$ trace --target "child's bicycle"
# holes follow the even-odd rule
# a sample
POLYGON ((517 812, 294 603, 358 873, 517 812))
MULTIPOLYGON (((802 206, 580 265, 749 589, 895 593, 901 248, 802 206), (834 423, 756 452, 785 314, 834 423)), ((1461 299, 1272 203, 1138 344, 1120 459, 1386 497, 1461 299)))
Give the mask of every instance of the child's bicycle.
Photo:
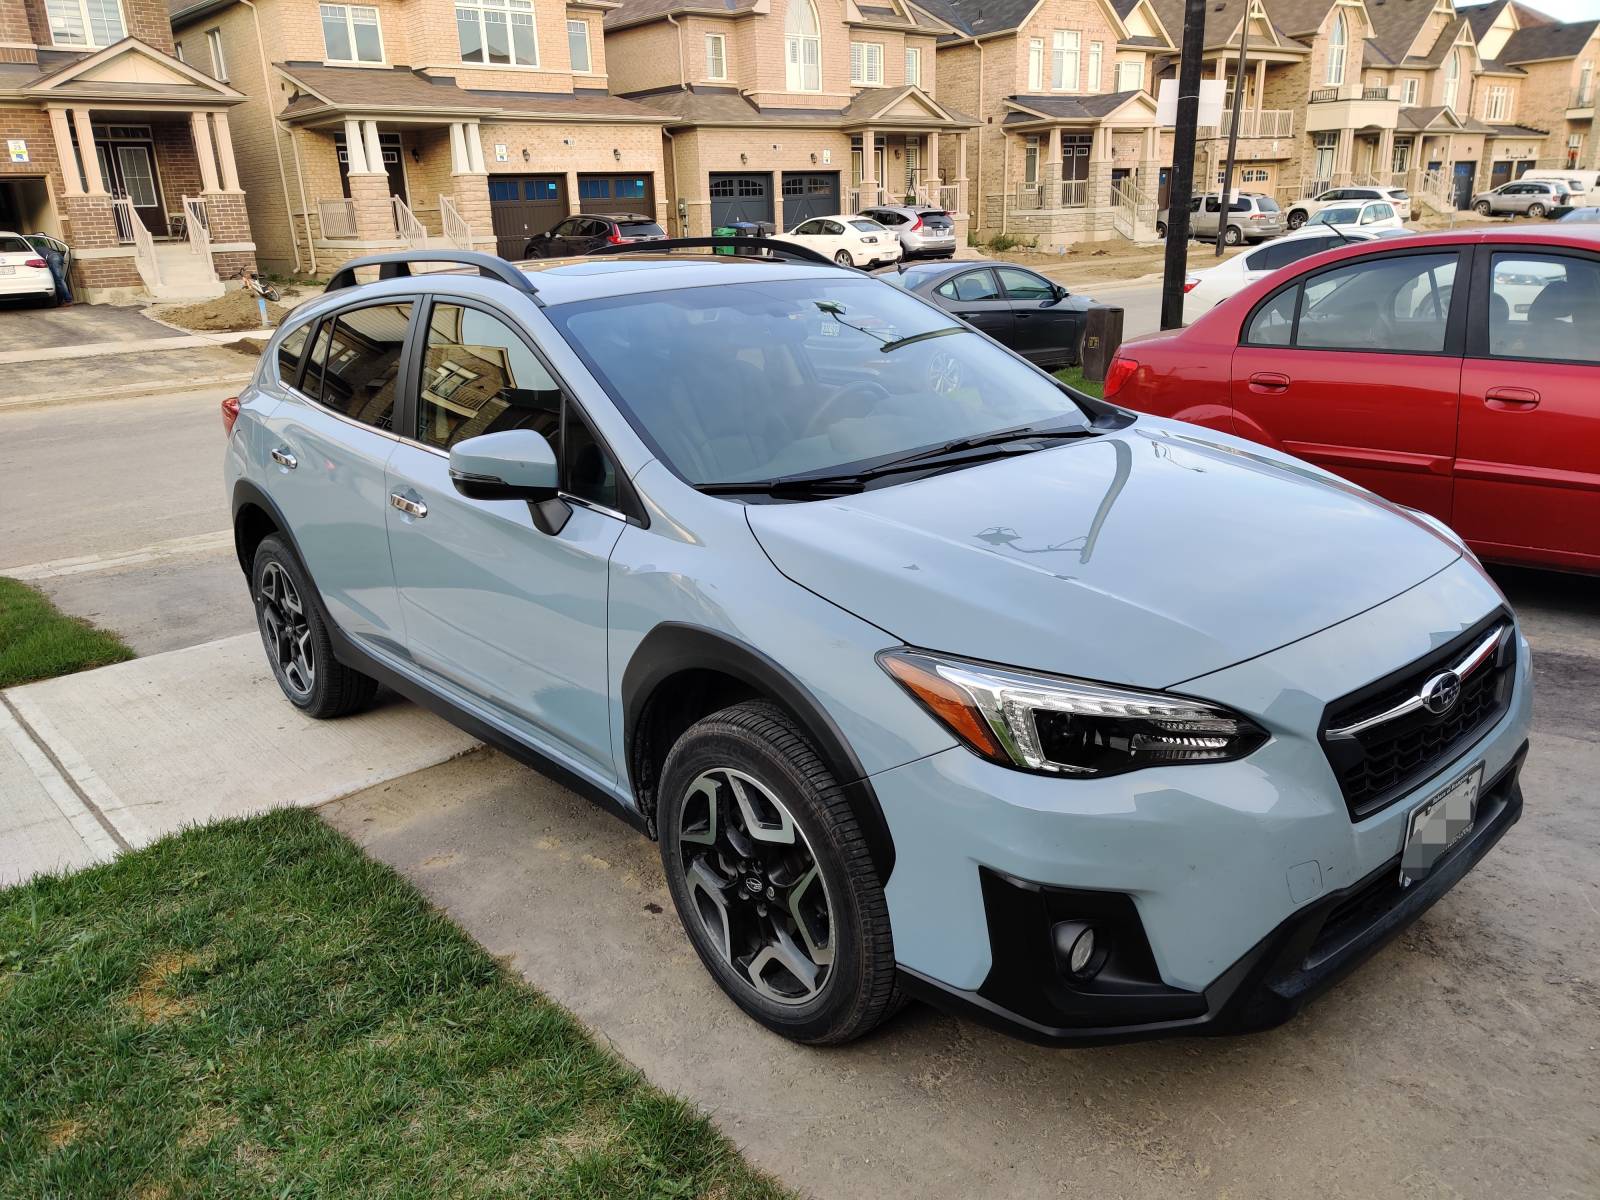
POLYGON ((241 268, 234 278, 241 280, 246 288, 256 295, 266 300, 276 302, 281 298, 281 294, 275 286, 247 268, 241 268))

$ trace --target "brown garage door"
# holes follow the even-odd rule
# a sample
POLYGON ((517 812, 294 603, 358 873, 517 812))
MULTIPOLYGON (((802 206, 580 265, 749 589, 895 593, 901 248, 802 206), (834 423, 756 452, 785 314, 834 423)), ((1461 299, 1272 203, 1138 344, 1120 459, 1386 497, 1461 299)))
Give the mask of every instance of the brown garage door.
POLYGON ((655 203, 653 175, 649 173, 620 173, 616 174, 582 174, 578 176, 579 210, 584 213, 598 215, 626 213, 635 213, 655 218, 655 203))
POLYGON ((568 214, 565 177, 557 175, 503 176, 492 176, 488 182, 493 230, 497 241, 497 254, 512 260, 522 260, 527 242, 532 236, 547 231, 568 214))

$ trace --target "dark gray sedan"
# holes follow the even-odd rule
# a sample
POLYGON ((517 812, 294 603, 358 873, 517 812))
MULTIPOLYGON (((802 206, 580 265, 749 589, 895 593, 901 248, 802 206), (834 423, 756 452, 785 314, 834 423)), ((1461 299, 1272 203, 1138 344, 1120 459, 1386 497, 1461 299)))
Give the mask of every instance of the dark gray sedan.
POLYGON ((1070 294, 1067 289, 1031 270, 1008 263, 984 260, 905 264, 903 270, 882 272, 881 278, 925 298, 962 319, 1038 365, 1052 367, 1077 364, 1086 310, 1094 302, 1087 296, 1070 294))

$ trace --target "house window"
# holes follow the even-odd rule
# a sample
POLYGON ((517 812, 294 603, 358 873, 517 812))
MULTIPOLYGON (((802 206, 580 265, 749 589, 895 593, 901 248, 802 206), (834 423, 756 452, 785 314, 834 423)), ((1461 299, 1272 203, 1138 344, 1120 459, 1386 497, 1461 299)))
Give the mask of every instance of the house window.
POLYGON ((384 59, 378 12, 375 7, 338 4, 322 4, 320 8, 326 58, 331 61, 381 63, 384 59))
POLYGON ((1118 93, 1132 91, 1142 90, 1142 73, 1143 65, 1142 61, 1130 61, 1124 60, 1116 63, 1116 80, 1115 89, 1118 93))
POLYGON ((785 32, 786 82, 789 91, 820 92, 820 28, 815 8, 810 0, 789 0, 785 32))
POLYGON ((717 81, 726 80, 727 76, 725 35, 711 34, 706 36, 706 75, 708 79, 717 81))
POLYGON ((466 63, 531 66, 538 66, 538 52, 531 0, 457 0, 455 10, 461 58, 466 63))
POLYGON ((1588 107, 1593 99, 1592 85, 1593 77, 1593 64, 1587 61, 1581 64, 1580 77, 1576 107, 1588 107))
POLYGON ((1034 38, 1029 40, 1028 65, 1028 85, 1030 92, 1037 92, 1043 89, 1043 76, 1044 44, 1043 39, 1034 38))
POLYGON ((567 20, 567 31, 571 68, 574 73, 583 74, 591 73, 592 69, 588 22, 584 20, 567 20))
POLYGON ((1079 58, 1080 36, 1078 31, 1057 30, 1053 36, 1051 85, 1053 90, 1079 91, 1079 58))
POLYGON ((905 52, 905 84, 919 87, 921 83, 921 53, 920 49, 908 47, 905 52))
POLYGON ((1402 80, 1402 104, 1409 107, 1417 105, 1419 86, 1419 80, 1413 76, 1402 80))
POLYGON ((224 82, 228 81, 228 76, 220 30, 214 28, 207 31, 206 36, 212 64, 212 76, 219 81, 224 82))
POLYGON ((1454 109, 1457 99, 1459 87, 1461 66, 1461 59, 1460 50, 1455 50, 1446 61, 1444 76, 1444 93, 1443 98, 1445 106, 1454 109))
POLYGON ((53 44, 64 46, 109 46, 125 37, 125 26, 118 0, 46 0, 47 15, 53 44))
POLYGON ((859 86, 881 86, 883 82, 883 44, 852 42, 850 48, 850 62, 851 84, 859 86))
POLYGON ((1090 43, 1088 58, 1087 75, 1085 90, 1092 93, 1097 93, 1101 91, 1103 45, 1099 40, 1090 43))
POLYGON ((1485 115, 1485 119, 1491 121, 1501 121, 1506 120, 1509 114, 1509 89, 1504 86, 1495 86, 1490 88, 1488 94, 1485 115))
POLYGON ((1346 15, 1341 11, 1336 13, 1330 41, 1326 75, 1326 83, 1330 86, 1341 86, 1345 78, 1349 33, 1346 15))
POLYGON ((1039 138, 1035 135, 1030 135, 1025 139, 1024 160, 1024 182, 1028 185, 1037 185, 1038 179, 1039 138))
POLYGON ((1567 146, 1567 169, 1575 169, 1580 161, 1584 135, 1580 132, 1574 132, 1569 134, 1567 146))

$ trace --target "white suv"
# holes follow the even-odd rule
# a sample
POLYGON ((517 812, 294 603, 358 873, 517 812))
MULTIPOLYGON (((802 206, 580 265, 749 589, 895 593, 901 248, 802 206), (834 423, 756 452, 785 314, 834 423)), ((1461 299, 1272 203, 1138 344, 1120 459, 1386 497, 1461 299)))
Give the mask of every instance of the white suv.
POLYGON ((1333 203, 1378 200, 1390 202, 1402 220, 1409 220, 1412 214, 1411 198, 1404 188, 1376 186, 1352 186, 1327 189, 1313 198, 1295 201, 1290 207, 1287 216, 1288 227, 1292 230, 1298 229, 1325 207, 1333 203))

